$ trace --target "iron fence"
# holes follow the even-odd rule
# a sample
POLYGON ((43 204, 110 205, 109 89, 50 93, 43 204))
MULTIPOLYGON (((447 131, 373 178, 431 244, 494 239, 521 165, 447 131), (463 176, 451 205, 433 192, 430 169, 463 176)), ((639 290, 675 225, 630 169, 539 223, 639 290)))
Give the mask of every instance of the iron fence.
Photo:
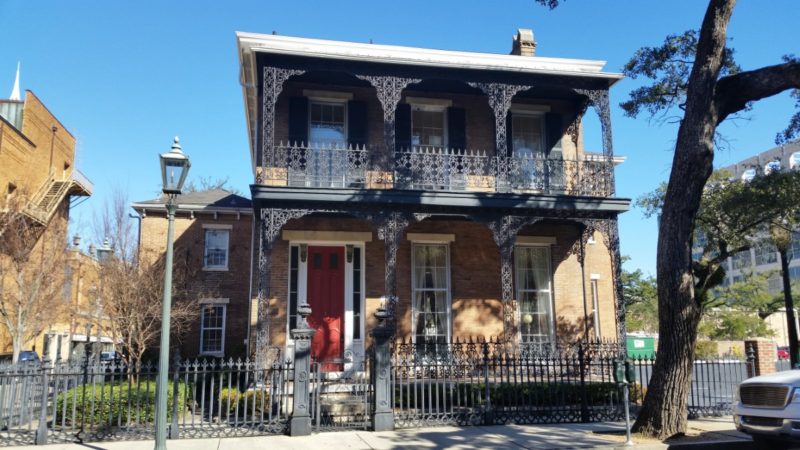
MULTIPOLYGON (((153 364, 135 365, 85 362, 81 364, 59 363, 53 365, 25 364, 0 368, 0 445, 24 445, 47 442, 72 442, 83 443, 110 440, 153 439, 155 435, 154 423, 157 368, 153 364)), ((266 367, 247 360, 212 360, 176 361, 170 369, 170 384, 168 388, 168 417, 170 438, 236 436, 284 433, 291 413, 293 365, 277 359, 266 367)))
POLYGON ((510 348, 497 341, 457 341, 447 344, 428 345, 402 341, 395 345, 393 353, 393 398, 396 426, 400 428, 435 425, 471 425, 556 423, 622 420, 624 413, 621 387, 614 382, 612 370, 614 360, 619 358, 619 346, 606 343, 579 343, 574 345, 510 348))
POLYGON ((373 385, 370 368, 370 360, 322 362, 315 361, 311 364, 310 403, 310 409, 312 416, 312 427, 318 432, 345 429, 368 429, 372 423, 373 385))

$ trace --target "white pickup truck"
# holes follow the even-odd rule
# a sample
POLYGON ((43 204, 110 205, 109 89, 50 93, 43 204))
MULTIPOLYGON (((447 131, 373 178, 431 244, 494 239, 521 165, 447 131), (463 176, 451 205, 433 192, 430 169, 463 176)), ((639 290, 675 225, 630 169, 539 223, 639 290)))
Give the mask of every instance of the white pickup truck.
POLYGON ((760 448, 770 449, 789 448, 800 445, 800 370, 790 370, 772 374, 750 378, 740 384, 736 394, 736 401, 733 409, 734 421, 738 430, 750 434, 755 444, 760 448))

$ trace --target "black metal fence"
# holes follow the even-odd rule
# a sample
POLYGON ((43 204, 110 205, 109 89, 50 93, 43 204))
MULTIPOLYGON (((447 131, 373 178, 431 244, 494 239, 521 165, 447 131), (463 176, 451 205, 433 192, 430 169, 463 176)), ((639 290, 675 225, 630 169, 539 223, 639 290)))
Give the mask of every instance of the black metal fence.
MULTIPOLYGON (((149 364, 138 366, 94 363, 72 364, 62 363, 51 365, 46 362, 42 365, 32 364, 0 367, 0 445, 24 445, 47 442, 92 442, 108 440, 153 439, 155 435, 154 421, 157 369, 149 364)), ((251 361, 233 360, 203 360, 176 362, 170 369, 168 408, 170 438, 236 436, 284 433, 291 413, 293 366, 276 358, 275 364, 262 367, 251 361)))
POLYGON ((427 345, 402 342, 395 344, 393 359, 393 384, 395 423, 399 428, 445 424, 466 425, 557 423, 620 420, 624 417, 622 388, 613 380, 613 361, 619 358, 619 345, 609 343, 579 344, 553 347, 545 346, 510 349, 498 341, 480 342, 469 340, 443 344, 427 345))

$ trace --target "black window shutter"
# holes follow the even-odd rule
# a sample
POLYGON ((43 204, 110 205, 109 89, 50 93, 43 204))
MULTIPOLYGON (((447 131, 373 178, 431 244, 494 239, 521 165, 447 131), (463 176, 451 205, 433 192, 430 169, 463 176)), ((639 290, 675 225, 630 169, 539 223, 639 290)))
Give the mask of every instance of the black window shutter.
POLYGON ((289 100, 289 112, 288 137, 291 145, 302 145, 307 144, 308 138, 308 127, 309 105, 307 97, 291 97, 289 100))
POLYGON ((448 147, 455 150, 466 150, 466 138, 465 111, 463 108, 453 107, 449 107, 447 111, 448 133, 448 147))
POLYGON ((546 113, 545 117, 546 139, 546 148, 549 155, 555 151, 556 151, 556 155, 560 156, 562 147, 561 142, 563 135, 563 130, 562 115, 555 113, 546 113))
POLYGON ((395 143, 396 151, 402 151, 411 148, 411 107, 407 104, 398 104, 395 115, 395 143))
POLYGON ((368 141, 367 136, 368 131, 367 120, 367 107, 366 102, 360 101, 349 101, 347 106, 348 110, 348 144, 355 146, 366 146, 368 141))
POLYGON ((513 156, 513 128, 512 123, 513 125, 512 111, 509 110, 507 114, 506 121, 506 141, 507 149, 506 147, 507 156, 513 156))

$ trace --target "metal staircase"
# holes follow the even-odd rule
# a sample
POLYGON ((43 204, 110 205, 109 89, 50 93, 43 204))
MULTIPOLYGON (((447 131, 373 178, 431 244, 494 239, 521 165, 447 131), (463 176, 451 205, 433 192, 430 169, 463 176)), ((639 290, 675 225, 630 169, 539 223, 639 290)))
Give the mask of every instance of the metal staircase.
POLYGON ((57 180, 51 177, 37 192, 33 197, 25 210, 25 214, 39 224, 44 225, 48 223, 61 202, 68 193, 72 183, 71 179, 63 180, 57 180))

